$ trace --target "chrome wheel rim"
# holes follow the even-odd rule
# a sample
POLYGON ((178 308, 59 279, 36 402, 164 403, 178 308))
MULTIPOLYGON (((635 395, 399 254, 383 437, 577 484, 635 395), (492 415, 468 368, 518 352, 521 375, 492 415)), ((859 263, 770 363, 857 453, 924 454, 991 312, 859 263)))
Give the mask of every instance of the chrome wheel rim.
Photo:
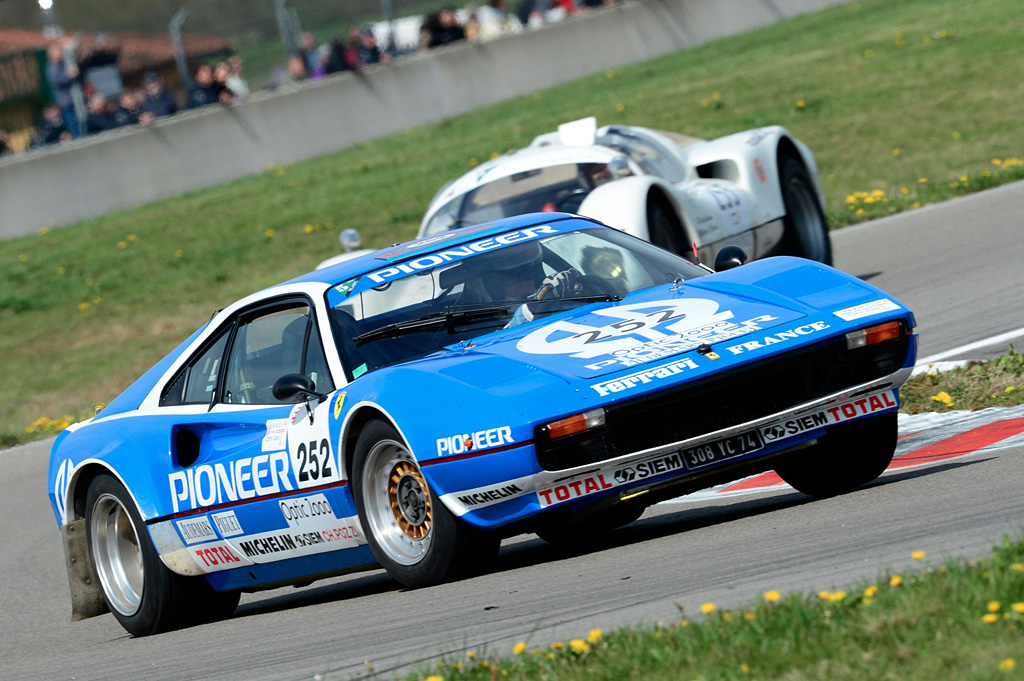
POLYGON ((804 249, 806 257, 820 261, 824 260, 827 252, 825 223, 818 208, 817 200, 809 186, 799 178, 793 178, 789 184, 790 201, 788 206, 798 233, 797 236, 804 249))
POLYGON ((104 494, 96 500, 91 517, 91 547, 93 560, 109 605, 122 615, 131 616, 137 612, 141 604, 144 581, 143 557, 137 532, 128 511, 118 498, 110 494, 104 494))
POLYGON ((380 549, 393 561, 402 565, 414 565, 422 559, 431 544, 432 510, 428 485, 413 457, 401 443, 391 440, 384 440, 374 445, 368 454, 364 468, 362 492, 369 528, 380 549))

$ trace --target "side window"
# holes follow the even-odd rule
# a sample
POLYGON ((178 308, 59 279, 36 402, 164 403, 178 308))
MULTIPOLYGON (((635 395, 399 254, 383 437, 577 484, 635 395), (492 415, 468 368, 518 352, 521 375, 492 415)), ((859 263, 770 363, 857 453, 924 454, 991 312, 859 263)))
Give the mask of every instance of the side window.
POLYGON ((310 316, 310 306, 298 304, 284 308, 278 308, 255 317, 244 318, 239 325, 227 361, 225 382, 222 401, 231 404, 281 404, 280 400, 274 397, 272 389, 277 379, 288 373, 302 373, 312 378, 319 392, 330 392, 333 388, 320 340, 310 316))
POLYGON ((186 404, 209 404, 216 386, 221 363, 230 329, 230 326, 219 334, 215 341, 181 370, 166 390, 161 401, 161 406, 170 406, 186 404))

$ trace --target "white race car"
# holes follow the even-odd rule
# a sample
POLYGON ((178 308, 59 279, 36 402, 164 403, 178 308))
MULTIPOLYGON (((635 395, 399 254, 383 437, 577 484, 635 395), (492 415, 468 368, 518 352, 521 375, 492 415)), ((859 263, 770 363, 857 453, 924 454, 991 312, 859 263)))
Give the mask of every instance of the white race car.
POLYGON ((419 238, 465 226, 536 211, 561 211, 586 216, 692 259, 694 246, 702 262, 713 262, 724 245, 739 245, 752 259, 786 253, 832 264, 832 253, 816 162, 809 148, 780 126, 755 129, 708 141, 636 126, 612 125, 599 128, 592 117, 560 125, 558 131, 537 136, 527 148, 512 151, 482 164, 442 188, 433 199, 420 227, 419 238))

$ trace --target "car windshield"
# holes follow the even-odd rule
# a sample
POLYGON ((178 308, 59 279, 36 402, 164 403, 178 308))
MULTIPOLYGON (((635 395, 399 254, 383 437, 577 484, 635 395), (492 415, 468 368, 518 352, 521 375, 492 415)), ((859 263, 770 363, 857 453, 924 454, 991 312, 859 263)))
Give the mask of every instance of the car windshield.
POLYGON ((564 164, 534 169, 502 177, 455 198, 440 209, 429 221, 424 234, 428 235, 471 224, 486 222, 521 214, 546 211, 576 212, 584 199, 592 190, 617 176, 622 177, 630 174, 623 161, 620 170, 616 171, 607 163, 590 163, 564 164))
POLYGON ((413 258, 342 283, 328 290, 327 299, 332 318, 332 329, 350 381, 371 370, 428 355, 443 348, 505 328, 598 301, 620 300, 632 292, 681 279, 687 280, 708 274, 706 270, 648 243, 609 228, 569 229, 566 222, 527 228, 413 258))

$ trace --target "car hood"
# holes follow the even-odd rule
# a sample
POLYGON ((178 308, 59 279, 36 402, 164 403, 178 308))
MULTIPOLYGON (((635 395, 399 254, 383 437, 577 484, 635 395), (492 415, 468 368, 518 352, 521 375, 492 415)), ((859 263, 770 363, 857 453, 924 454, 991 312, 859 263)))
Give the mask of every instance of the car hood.
POLYGON ((573 383, 631 369, 662 365, 664 359, 698 351, 720 368, 749 358, 750 350, 757 349, 759 354, 792 348, 843 332, 855 326, 831 313, 834 309, 888 297, 873 286, 824 265, 790 258, 771 258, 730 271, 676 284, 667 284, 632 293, 621 301, 591 304, 496 332, 450 348, 440 354, 468 359, 467 355, 501 357, 515 362, 489 363, 495 367, 517 364, 530 370, 540 370, 573 383))

